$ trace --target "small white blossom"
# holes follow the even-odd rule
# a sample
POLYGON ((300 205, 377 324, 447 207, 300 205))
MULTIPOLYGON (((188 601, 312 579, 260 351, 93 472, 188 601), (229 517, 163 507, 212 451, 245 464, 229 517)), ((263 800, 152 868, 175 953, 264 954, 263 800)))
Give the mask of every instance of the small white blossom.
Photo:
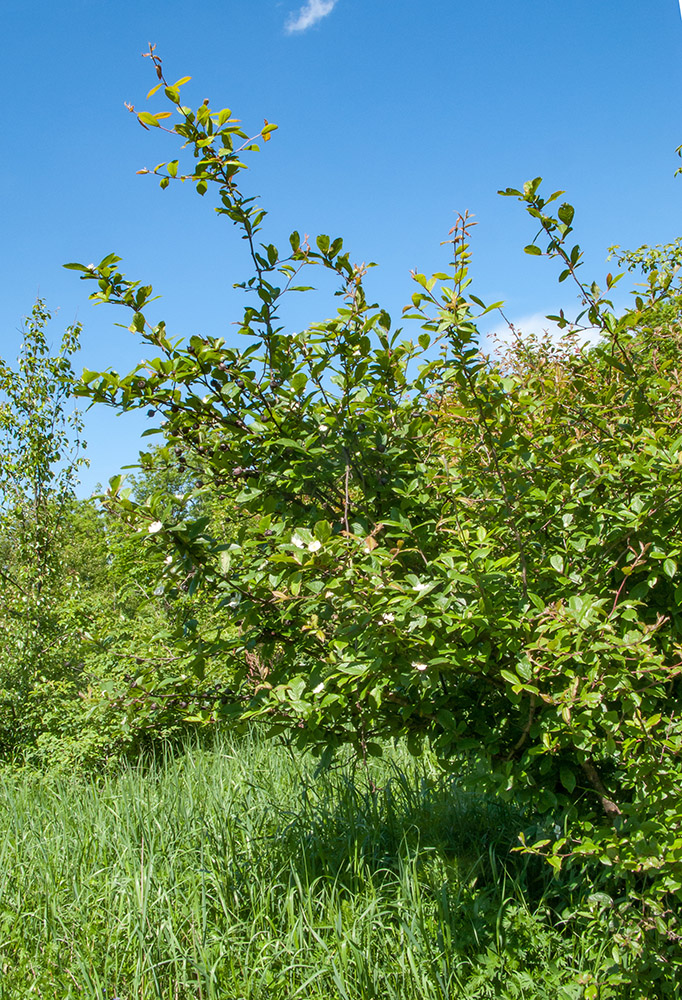
POLYGON ((306 544, 300 537, 297 533, 294 533, 291 538, 292 544, 301 549, 305 548, 306 544))
POLYGON ((427 664, 423 662, 413 661, 412 663, 412 667, 417 670, 421 672, 425 671, 427 668, 427 664))
POLYGON ((427 584, 420 582, 416 583, 413 588, 416 592, 422 592, 427 589, 428 589, 428 584, 427 584))
POLYGON ((321 542, 316 539, 309 543, 308 548, 309 552, 315 552, 319 550, 322 546, 321 542))
POLYGON ((163 523, 160 521, 153 521, 149 526, 147 531, 151 534, 155 534, 159 532, 163 529, 163 523))
POLYGON ((381 622, 385 624, 394 622, 395 618, 394 614, 390 613, 386 613, 381 616, 381 622))
POLYGON ((324 689, 324 683, 319 683, 313 690, 313 694, 321 694, 324 689))

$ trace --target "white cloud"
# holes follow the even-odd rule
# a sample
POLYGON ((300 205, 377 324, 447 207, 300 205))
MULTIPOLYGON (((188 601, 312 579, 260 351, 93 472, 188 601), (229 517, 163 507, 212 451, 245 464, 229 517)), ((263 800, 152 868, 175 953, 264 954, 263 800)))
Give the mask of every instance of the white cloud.
MULTIPOLYGON (((522 338, 532 336, 541 338, 547 333, 553 341, 559 341, 569 330, 568 326, 562 331, 555 322, 550 321, 542 313, 536 313, 509 320, 513 331, 508 324, 500 323, 485 334, 482 345, 485 351, 493 351, 496 344, 507 345, 512 344, 515 333, 522 338)), ((576 331, 577 337, 580 344, 595 344, 599 338, 601 332, 594 327, 582 330, 576 331)))
POLYGON ((292 33, 304 31, 311 27, 323 18, 332 12, 338 0, 306 0, 306 2, 301 8, 297 14, 292 14, 286 24, 286 29, 288 33, 292 33))

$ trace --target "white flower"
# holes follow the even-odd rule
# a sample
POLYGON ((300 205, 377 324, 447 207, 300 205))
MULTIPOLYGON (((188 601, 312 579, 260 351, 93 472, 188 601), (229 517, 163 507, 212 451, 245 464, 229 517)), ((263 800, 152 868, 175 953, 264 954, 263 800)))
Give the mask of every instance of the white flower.
POLYGON ((381 616, 380 621, 385 624, 394 622, 395 618, 394 614, 390 613, 386 613, 381 616))
POLYGON ((413 588, 416 592, 421 592, 427 589, 428 589, 428 584, 427 584, 420 582, 416 583, 413 588))
POLYGON ((294 533, 291 538, 292 544, 301 549, 305 548, 306 544, 297 533, 294 533))
POLYGON ((321 694, 324 689, 324 683, 319 683, 313 690, 313 694, 321 694))
POLYGON ((160 521, 153 521, 149 526, 147 531, 151 534, 155 534, 159 532, 163 529, 163 523, 160 521))
POLYGON ((169 565, 173 563, 173 559, 172 555, 168 555, 164 560, 165 565, 169 565))
POLYGON ((412 661, 412 667, 417 670, 421 672, 425 671, 427 668, 427 664, 423 662, 412 661))
POLYGON ((308 548, 309 552, 316 552, 322 547, 322 543, 319 540, 315 539, 309 543, 308 548))

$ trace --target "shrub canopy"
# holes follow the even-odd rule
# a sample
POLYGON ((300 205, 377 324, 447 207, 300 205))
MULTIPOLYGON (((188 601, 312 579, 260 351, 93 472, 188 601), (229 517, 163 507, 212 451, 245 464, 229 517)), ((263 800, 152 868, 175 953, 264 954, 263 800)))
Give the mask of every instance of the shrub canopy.
POLYGON ((125 277, 114 254, 94 266, 67 265, 98 284, 93 299, 127 306, 132 327, 150 347, 149 360, 127 375, 86 371, 81 393, 118 408, 149 407, 162 418, 160 459, 192 470, 204 491, 220 497, 232 527, 223 535, 183 510, 196 496, 170 497, 160 491, 137 503, 113 479, 107 501, 163 550, 166 592, 203 589, 237 627, 188 629, 184 638, 198 672, 210 657, 235 657, 233 693, 203 715, 243 722, 254 719, 328 756, 344 742, 366 754, 381 754, 380 737, 405 735, 416 754, 425 735, 445 762, 464 752, 485 765, 475 777, 544 811, 566 815, 564 828, 529 845, 558 869, 566 860, 595 857, 618 872, 636 896, 647 901, 631 946, 637 951, 649 929, 674 940, 676 901, 682 891, 680 657, 682 430, 680 403, 680 297, 674 248, 620 255, 621 265, 643 269, 647 281, 632 308, 617 316, 607 295, 622 275, 606 277, 605 290, 581 280, 581 250, 572 243, 574 209, 556 193, 543 197, 539 178, 503 194, 520 199, 539 231, 525 252, 559 262, 559 280, 575 280, 584 309, 573 324, 561 313, 552 318, 566 332, 563 340, 513 338, 497 357, 484 355, 477 323, 493 309, 470 291, 469 218, 461 216, 450 236, 452 258, 447 272, 413 276, 417 286, 405 314, 409 337, 364 294, 365 267, 354 265, 341 240, 321 235, 312 243, 293 232, 285 252, 262 240, 265 212, 239 187, 246 156, 270 138, 273 124, 249 138, 228 109, 187 108, 152 49, 150 55, 172 111, 137 113, 141 125, 174 134, 191 160, 187 168, 176 159, 153 168, 163 188, 179 180, 216 194, 217 212, 233 223, 247 246, 252 272, 239 286, 248 294, 239 330, 249 338, 240 350, 211 335, 173 341, 162 323, 146 319, 153 288, 125 277), (308 290, 300 273, 313 267, 335 275, 341 304, 333 317, 302 331, 286 332, 277 316, 283 296, 308 290), (599 335, 594 347, 580 346, 585 326, 599 335))

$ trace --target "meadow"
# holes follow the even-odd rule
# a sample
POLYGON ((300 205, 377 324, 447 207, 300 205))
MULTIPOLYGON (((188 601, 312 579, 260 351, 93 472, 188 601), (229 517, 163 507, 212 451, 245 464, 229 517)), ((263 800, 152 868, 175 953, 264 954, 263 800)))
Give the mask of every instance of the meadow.
POLYGON ((255 739, 219 737, 211 747, 187 746, 182 752, 102 776, 56 775, 6 771, 0 780, 0 908, 1 1000, 38 997, 98 1000, 291 1000, 295 998, 417 1000, 508 998, 578 999, 603 963, 609 940, 584 934, 573 919, 575 886, 551 876, 549 865, 511 851, 527 819, 504 803, 458 791, 456 775, 445 775, 427 755, 416 761, 398 744, 365 765, 350 762, 316 775, 316 760, 255 739))

